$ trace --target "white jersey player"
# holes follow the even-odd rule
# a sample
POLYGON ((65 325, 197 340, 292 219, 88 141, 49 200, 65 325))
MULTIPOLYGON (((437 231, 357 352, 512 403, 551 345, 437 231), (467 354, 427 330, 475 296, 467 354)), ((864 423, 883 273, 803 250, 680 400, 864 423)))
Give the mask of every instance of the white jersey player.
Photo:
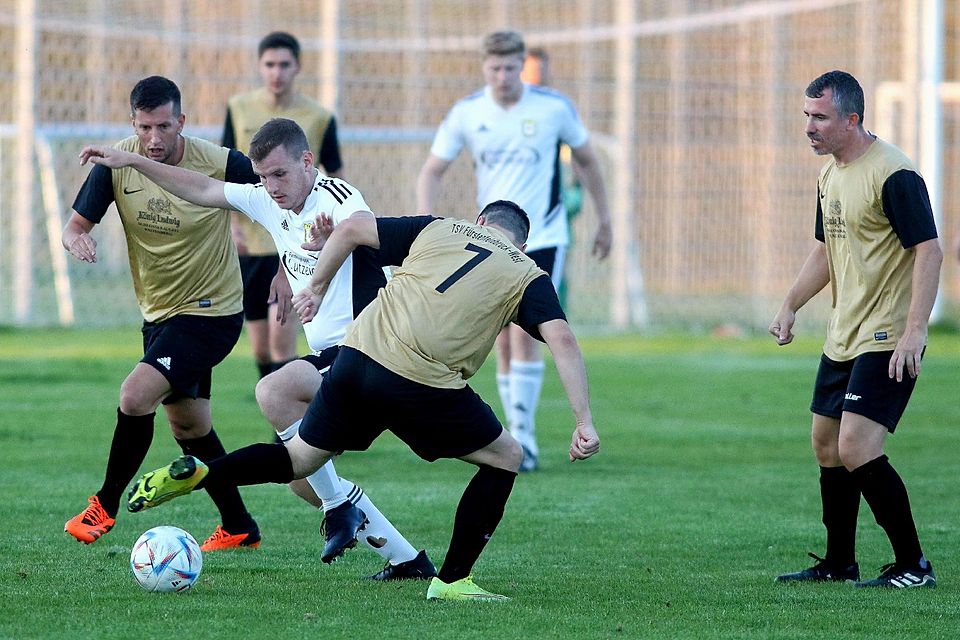
MULTIPOLYGON (((611 243, 611 229, 604 185, 595 156, 588 142, 588 134, 570 100, 555 90, 524 84, 520 78, 525 56, 524 40, 517 32, 495 32, 484 39, 483 71, 487 86, 453 105, 437 132, 429 156, 420 173, 417 185, 418 212, 443 215, 435 210, 441 178, 464 146, 471 154, 477 178, 478 209, 500 199, 515 202, 527 212, 531 223, 526 252, 550 276, 556 288, 560 284, 569 237, 567 217, 562 200, 559 151, 562 142, 570 147, 582 181, 592 196, 599 222, 592 253, 602 259, 608 254, 611 243)), ((497 341, 497 385, 510 430, 524 448, 523 472, 537 468, 538 456, 534 420, 545 368, 537 343, 515 325, 504 330, 497 341)))

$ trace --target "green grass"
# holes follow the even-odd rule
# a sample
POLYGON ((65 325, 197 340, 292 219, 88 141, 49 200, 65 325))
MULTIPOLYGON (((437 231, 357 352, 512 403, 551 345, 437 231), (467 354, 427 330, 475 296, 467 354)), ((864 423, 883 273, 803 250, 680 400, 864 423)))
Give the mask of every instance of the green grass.
MULTIPOLYGON (((319 562, 318 515, 279 485, 242 490, 265 535, 260 551, 207 554, 202 577, 193 591, 177 596, 147 594, 134 584, 128 564, 129 548, 141 532, 160 523, 181 526, 202 540, 217 523, 207 496, 196 495, 141 514, 122 514, 109 536, 89 547, 74 542, 61 528, 100 484, 120 382, 139 357, 138 331, 22 331, 0 330, 0 638, 139 638, 176 636, 206 638, 740 638, 954 638, 960 613, 956 535, 960 503, 955 497, 960 405, 957 401, 960 336, 934 334, 914 400, 887 450, 908 485, 922 541, 941 581, 938 590, 915 592, 863 592, 844 585, 774 586, 772 576, 807 565, 806 551, 823 551, 816 466, 809 448, 809 395, 820 346, 813 337, 783 349, 760 337, 737 340, 689 336, 597 337, 584 340, 595 418, 604 446, 597 458, 572 465, 564 459, 572 423, 555 374, 549 368, 540 415, 542 471, 519 479, 502 524, 474 571, 478 584, 514 598, 508 603, 434 603, 424 601, 425 583, 373 584, 359 578, 380 569, 380 557, 356 548, 331 567, 319 562)), ((415 545, 442 562, 457 500, 473 469, 456 461, 424 464, 389 434, 366 453, 345 455, 337 464, 341 474, 358 482, 415 545)), ((245 343, 215 373, 214 421, 228 450, 270 436, 253 398, 255 372, 245 343)), ((859 560, 866 575, 892 559, 886 540, 864 504, 860 519, 859 560)), ((160 417, 146 469, 161 465, 179 453, 160 417)), ((473 385, 494 407, 498 406, 489 363, 473 385)))

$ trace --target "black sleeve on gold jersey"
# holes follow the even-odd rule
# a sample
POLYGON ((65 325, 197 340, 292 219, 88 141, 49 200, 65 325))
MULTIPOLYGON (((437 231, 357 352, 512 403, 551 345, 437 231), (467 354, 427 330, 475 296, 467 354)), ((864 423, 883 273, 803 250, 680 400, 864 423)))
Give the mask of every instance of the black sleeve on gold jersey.
POLYGON ((252 170, 252 164, 249 158, 235 149, 231 149, 228 155, 225 171, 225 181, 238 184, 260 184, 260 177, 252 170))
POLYGON ((406 216, 404 217, 376 218, 380 247, 378 253, 381 266, 400 266, 409 253, 409 249, 421 231, 427 226, 439 218, 432 216, 406 216))
POLYGON ((319 161, 326 174, 334 173, 340 170, 343 166, 339 145, 335 118, 331 115, 318 151, 319 155, 319 161))
POLYGON ((234 126, 232 122, 232 115, 228 106, 225 119, 224 130, 222 136, 221 146, 231 149, 236 149, 236 139, 234 130, 234 126))
POLYGON ((890 175, 883 184, 882 193, 882 204, 884 212, 904 248, 908 249, 920 243, 938 237, 927 189, 921 176, 913 170, 903 169, 890 175))
POLYGON ((543 274, 528 285, 525 290, 518 308, 518 313, 516 324, 536 340, 544 341, 538 329, 539 324, 558 319, 567 320, 562 309, 554 286, 548 274, 543 274))
POLYGON ((821 204, 822 200, 818 186, 815 232, 815 238, 821 242, 825 242, 825 235, 823 225, 823 213, 821 204))
POLYGON ((94 165, 79 191, 72 206, 73 210, 93 223, 100 223, 110 204, 115 201, 112 182, 112 171, 108 168, 101 165, 94 165))

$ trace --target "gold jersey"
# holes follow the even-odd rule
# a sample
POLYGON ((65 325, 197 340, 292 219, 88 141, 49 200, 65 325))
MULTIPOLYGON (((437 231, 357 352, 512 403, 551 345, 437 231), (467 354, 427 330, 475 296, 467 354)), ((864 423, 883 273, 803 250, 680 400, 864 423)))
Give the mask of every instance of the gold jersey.
MULTIPOLYGON (((179 314, 218 316, 235 314, 242 310, 242 286, 236 250, 231 238, 229 211, 199 206, 173 195, 159 187, 137 171, 129 167, 112 170, 113 195, 124 229, 135 293, 144 319, 151 322, 161 321, 179 314)), ((198 138, 184 136, 184 154, 178 166, 221 180, 225 178, 228 150, 198 138)), ((119 149, 141 153, 139 140, 135 135, 114 145, 119 149)))
POLYGON ((841 167, 831 160, 823 167, 818 180, 819 214, 818 236, 826 245, 833 309, 824 346, 824 354, 834 361, 848 361, 863 353, 893 350, 904 331, 912 296, 912 281, 915 252, 904 248, 937 236, 925 187, 912 162, 897 147, 877 138, 862 156, 849 164, 841 167))
POLYGON ((452 219, 436 219, 423 228, 412 243, 408 254, 374 302, 364 309, 349 329, 341 344, 357 349, 395 373, 413 381, 436 388, 461 388, 483 363, 501 329, 517 319, 518 308, 528 285, 546 273, 496 229, 452 219))
MULTIPOLYGON (((318 103, 303 95, 296 95, 291 106, 284 108, 276 108, 271 105, 271 100, 266 90, 262 88, 232 96, 228 102, 229 111, 234 133, 234 143, 239 151, 247 155, 253 137, 262 125, 271 119, 280 117, 293 120, 304 130, 309 145, 315 156, 315 166, 319 166, 321 146, 332 115, 318 103)), ((253 256, 274 255, 278 253, 269 232, 245 216, 236 216, 234 222, 243 233, 248 254, 253 256)))

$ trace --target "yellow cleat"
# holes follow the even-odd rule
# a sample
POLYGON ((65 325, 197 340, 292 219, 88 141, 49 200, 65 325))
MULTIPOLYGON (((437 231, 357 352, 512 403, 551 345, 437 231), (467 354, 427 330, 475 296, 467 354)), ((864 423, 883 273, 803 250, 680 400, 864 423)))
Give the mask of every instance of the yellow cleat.
POLYGON ((157 506, 174 498, 189 493, 205 478, 209 471, 208 467, 202 462, 193 456, 186 455, 178 458, 167 466, 144 474, 130 490, 128 494, 128 511, 135 512, 157 506))
POLYGON ((428 589, 427 600, 451 600, 508 601, 509 597, 487 591, 473 582, 472 575, 449 584, 442 581, 437 577, 433 578, 428 589))

